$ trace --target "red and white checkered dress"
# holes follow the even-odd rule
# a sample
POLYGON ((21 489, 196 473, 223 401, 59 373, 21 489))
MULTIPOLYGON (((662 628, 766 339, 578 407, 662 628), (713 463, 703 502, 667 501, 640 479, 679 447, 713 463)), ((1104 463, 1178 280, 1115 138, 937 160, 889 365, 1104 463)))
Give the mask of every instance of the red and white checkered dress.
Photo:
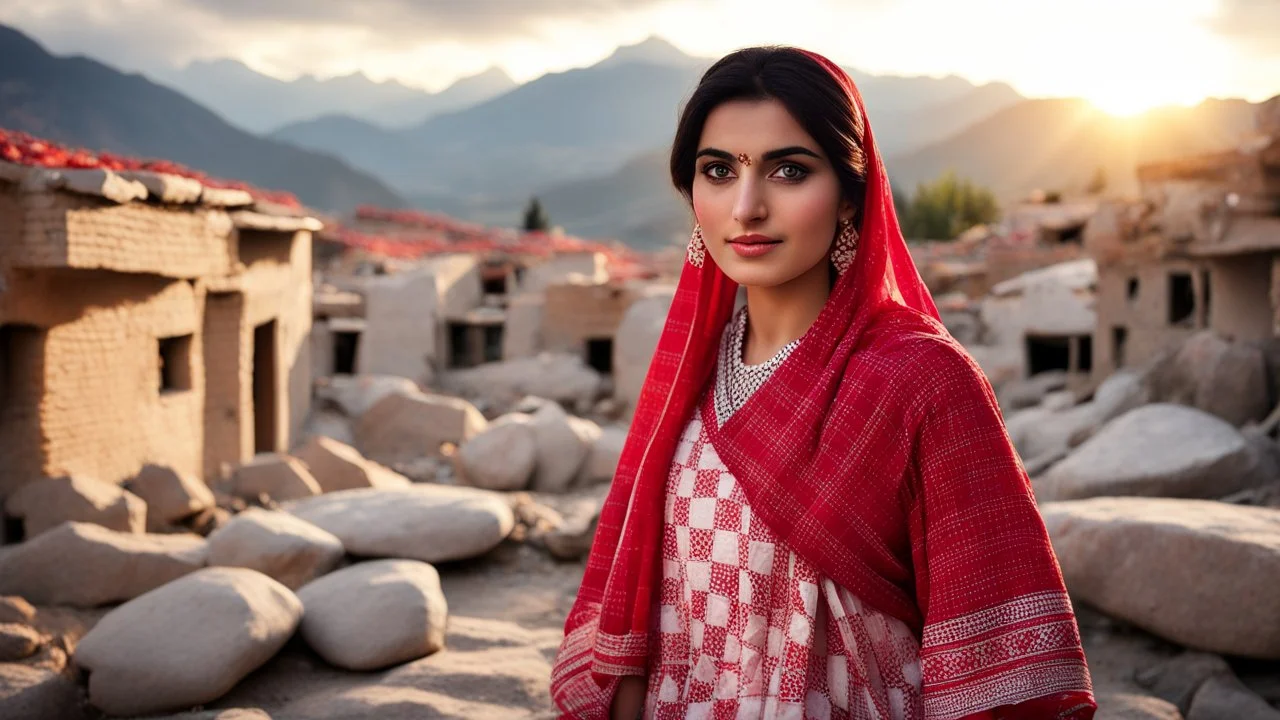
MULTIPOLYGON (((742 489, 711 445, 700 413, 695 413, 679 443, 667 483, 663 539, 663 576, 656 632, 658 652, 650 667, 645 718, 817 718, 881 720, 923 717, 918 639, 903 622, 863 606, 854 593, 821 576, 754 517, 742 489)), ((739 362, 744 316, 726 330, 727 363, 739 362)), ((732 372, 720 372, 716 382, 717 406, 738 406, 726 377, 742 380, 732 372)))

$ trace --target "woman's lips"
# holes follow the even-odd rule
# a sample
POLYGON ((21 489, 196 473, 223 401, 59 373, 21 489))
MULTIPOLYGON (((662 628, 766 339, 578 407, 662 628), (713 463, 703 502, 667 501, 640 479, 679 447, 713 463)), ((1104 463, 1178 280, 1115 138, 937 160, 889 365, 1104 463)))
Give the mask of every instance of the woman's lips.
POLYGON ((782 243, 780 240, 776 240, 767 236, 756 234, 738 236, 729 241, 729 246, 741 257, 758 257, 766 254, 782 243))

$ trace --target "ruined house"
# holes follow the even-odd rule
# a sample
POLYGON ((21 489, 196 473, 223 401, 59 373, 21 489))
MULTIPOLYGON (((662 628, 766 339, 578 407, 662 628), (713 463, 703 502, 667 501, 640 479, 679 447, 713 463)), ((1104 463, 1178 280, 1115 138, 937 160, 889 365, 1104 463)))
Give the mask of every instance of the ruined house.
POLYGON ((311 322, 311 233, 320 223, 294 209, 259 200, 247 190, 210 187, 195 179, 153 172, 115 172, 104 169, 58 170, 0 161, 0 468, 0 497, 39 476, 75 475, 110 482, 126 481, 150 461, 205 479, 260 452, 286 450, 299 431, 310 402, 309 334, 311 322))
POLYGON ((1205 327, 1235 340, 1256 341, 1280 335, 1280 117, 1280 96, 1259 106, 1256 140, 1238 149, 1145 165, 1138 170, 1142 199, 1136 202, 1115 202, 1102 206, 1086 229, 1086 244, 1099 266, 1098 319, 1094 342, 1097 353, 1095 372, 1102 378, 1121 366, 1141 365, 1205 327))

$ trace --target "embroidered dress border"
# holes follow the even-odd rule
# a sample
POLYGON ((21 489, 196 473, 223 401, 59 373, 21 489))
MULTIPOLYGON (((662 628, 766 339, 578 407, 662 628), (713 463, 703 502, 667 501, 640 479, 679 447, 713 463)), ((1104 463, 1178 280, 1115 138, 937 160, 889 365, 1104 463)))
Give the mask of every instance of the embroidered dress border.
POLYGON ((975 713, 1006 705, 1011 705, 1060 692, 1090 688, 1089 676, 1083 660, 1073 658, 1023 665, 1015 672, 994 675, 981 681, 939 691, 927 687, 924 696, 925 716, 933 720, 954 720, 975 713))
POLYGON ((644 675, 647 668, 624 663, 611 662, 599 659, 599 656, 610 658, 630 657, 647 654, 649 639, 646 633, 630 633, 623 635, 614 635, 599 632, 596 637, 597 660, 593 665, 593 670, 602 674, 619 675, 644 675))
POLYGON ((1074 615, 1068 595, 1062 591, 1050 591, 1022 596, 1006 603, 947 621, 926 626, 923 633, 922 645, 927 648, 934 648, 955 643, 963 643, 998 629, 1032 620, 1059 615, 1074 615))

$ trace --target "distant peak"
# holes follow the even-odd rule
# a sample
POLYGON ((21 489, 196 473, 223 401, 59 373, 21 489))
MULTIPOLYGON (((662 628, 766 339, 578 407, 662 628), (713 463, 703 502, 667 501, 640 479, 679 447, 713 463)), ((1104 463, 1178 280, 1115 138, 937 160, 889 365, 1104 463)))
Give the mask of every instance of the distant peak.
POLYGON ((685 64, 693 59, 667 40, 656 35, 651 35, 645 39, 636 44, 619 46, 602 64, 613 65, 630 62, 642 62, 656 64, 685 64))

